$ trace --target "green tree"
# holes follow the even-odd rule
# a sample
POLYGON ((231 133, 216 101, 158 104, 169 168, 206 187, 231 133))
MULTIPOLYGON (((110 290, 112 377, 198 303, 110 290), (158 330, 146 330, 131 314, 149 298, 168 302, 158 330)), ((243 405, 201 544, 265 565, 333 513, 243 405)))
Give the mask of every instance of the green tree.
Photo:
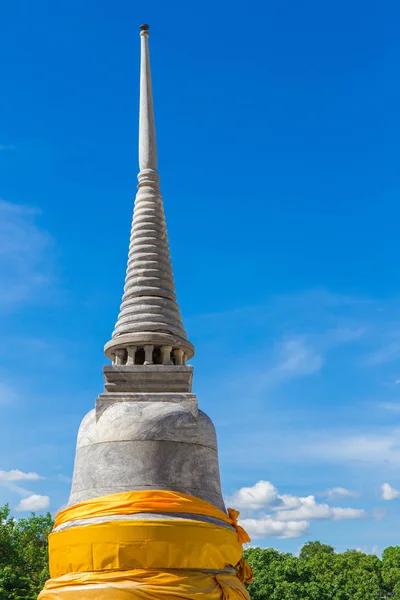
POLYGON ((315 557, 331 556, 334 556, 335 550, 332 546, 324 544, 318 541, 308 542, 304 544, 300 552, 299 556, 300 560, 304 560, 311 559, 315 557))
POLYGON ((38 594, 49 576, 48 569, 48 561, 47 538, 52 528, 53 522, 51 515, 37 516, 33 512, 29 518, 17 520, 11 516, 8 504, 0 508, 0 600, 36 600, 38 594))
POLYGON ((356 551, 336 553, 333 547, 317 542, 308 542, 303 547, 298 557, 268 549, 253 548, 246 551, 245 555, 255 571, 254 583, 248 587, 252 600, 375 600, 387 597, 399 598, 396 585, 400 588, 399 580, 400 566, 400 548, 388 549, 384 552, 382 562, 376 555, 369 555, 356 551))
POLYGON ((392 599, 400 600, 400 546, 394 546, 385 548, 382 554, 382 575, 385 591, 393 593, 392 599))

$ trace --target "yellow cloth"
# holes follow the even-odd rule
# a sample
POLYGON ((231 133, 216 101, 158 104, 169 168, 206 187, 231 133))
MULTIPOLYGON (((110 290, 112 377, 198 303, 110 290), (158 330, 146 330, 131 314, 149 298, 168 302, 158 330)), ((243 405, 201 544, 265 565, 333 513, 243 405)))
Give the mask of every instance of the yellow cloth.
POLYGON ((129 518, 110 520, 102 523, 81 525, 54 532, 50 535, 49 542, 51 579, 47 582, 38 600, 250 600, 242 582, 251 582, 252 570, 242 557, 242 544, 251 539, 237 521, 239 513, 233 509, 228 509, 228 515, 206 502, 195 497, 175 492, 157 490, 116 494, 93 499, 76 505, 62 511, 56 517, 55 527, 73 520, 123 515, 129 518), (166 519, 132 520, 128 516, 139 513, 182 513, 212 517, 233 526, 236 530, 188 518, 178 520, 166 519), (201 573, 202 570, 222 571, 229 566, 236 567, 236 574, 223 573, 213 574, 201 573))
POLYGON ((111 570, 148 569, 181 569, 222 570, 228 565, 234 566, 241 560, 242 548, 235 531, 212 524, 196 521, 156 520, 152 521, 114 520, 105 523, 75 527, 50 534, 49 540, 50 564, 50 573, 52 577, 58 577, 68 573, 111 570))
POLYGON ((243 583, 251 584, 254 580, 254 576, 253 569, 244 557, 242 557, 239 562, 236 566, 236 570, 239 580, 243 583))
POLYGON ((240 513, 230 507, 227 515, 210 503, 190 495, 172 491, 154 490, 114 494, 91 499, 60 511, 57 515, 55 521, 55 528, 69 521, 97 517, 143 513, 182 513, 193 514, 215 518, 232 525, 237 529, 240 542, 246 543, 251 541, 248 535, 242 527, 238 525, 237 520, 240 513))
POLYGON ((178 572, 133 570, 132 571, 72 574, 48 581, 37 600, 249 600, 249 594, 234 574, 222 574, 216 575, 193 572, 178 572))

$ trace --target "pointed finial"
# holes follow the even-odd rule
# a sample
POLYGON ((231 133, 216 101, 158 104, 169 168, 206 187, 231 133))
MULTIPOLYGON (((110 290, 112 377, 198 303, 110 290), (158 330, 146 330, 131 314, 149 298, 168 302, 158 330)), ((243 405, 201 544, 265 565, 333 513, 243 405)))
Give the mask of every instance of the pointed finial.
POLYGON ((149 169, 156 171, 157 167, 156 135, 155 130, 153 101, 152 94, 152 87, 148 39, 149 37, 149 24, 144 24, 140 26, 141 46, 141 66, 140 89, 140 106, 139 129, 139 162, 140 170, 149 169))

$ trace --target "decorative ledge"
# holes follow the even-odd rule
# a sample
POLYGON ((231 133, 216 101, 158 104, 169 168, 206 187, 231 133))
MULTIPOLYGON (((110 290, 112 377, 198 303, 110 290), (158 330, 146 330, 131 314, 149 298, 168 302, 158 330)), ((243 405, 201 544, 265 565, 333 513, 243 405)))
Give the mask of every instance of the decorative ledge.
POLYGON ((191 393, 192 389, 193 367, 180 365, 113 365, 103 367, 103 372, 105 381, 104 392, 113 392, 166 393, 174 392, 183 393, 191 393))

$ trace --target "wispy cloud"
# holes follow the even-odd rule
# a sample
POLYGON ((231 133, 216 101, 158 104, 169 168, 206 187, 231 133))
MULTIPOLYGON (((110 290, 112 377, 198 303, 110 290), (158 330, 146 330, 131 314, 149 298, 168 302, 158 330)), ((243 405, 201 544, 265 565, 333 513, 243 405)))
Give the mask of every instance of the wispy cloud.
POLYGON ((397 331, 395 335, 395 339, 390 339, 391 335, 390 335, 389 339, 384 339, 381 343, 382 345, 372 352, 367 355, 366 359, 366 363, 372 365, 377 366, 393 362, 400 358, 400 343, 398 339, 400 331, 397 331))
POLYGON ((18 400, 18 396, 17 392, 4 382, 0 380, 0 406, 10 405, 11 404, 15 404, 18 400))
POLYGON ((34 492, 31 490, 16 484, 12 482, 8 482, 2 481, 4 482, 0 482, 0 484, 7 488, 10 491, 21 496, 28 496, 33 494, 34 492))
POLYGON ((294 377, 299 377, 313 374, 321 369, 324 361, 322 356, 311 345, 304 336, 287 340, 282 343, 277 352, 278 358, 277 364, 270 369, 266 375, 266 379, 271 385, 276 384, 294 377))
POLYGON ((273 297, 261 306, 245 307, 219 314, 201 315, 192 319, 191 327, 202 339, 206 339, 206 347, 202 350, 209 356, 215 355, 215 363, 220 365, 217 384, 226 391, 228 387, 237 397, 243 392, 252 399, 259 399, 271 388, 283 387, 287 383, 300 379, 308 379, 322 370, 336 350, 346 345, 355 347, 368 337, 368 327, 360 313, 360 307, 371 310, 371 303, 362 299, 345 297, 320 290, 312 290, 304 293, 273 297), (229 354, 230 360, 221 366, 221 349, 228 345, 234 345, 241 350, 229 354), (235 340, 232 339, 232 322, 235 323, 235 340))
POLYGON ((71 482, 72 484, 72 478, 70 476, 62 475, 64 474, 59 474, 57 477, 58 480, 64 483, 70 484, 71 482))
POLYGON ((304 443, 299 450, 303 455, 318 461, 327 461, 337 463, 356 461, 361 464, 366 463, 373 463, 378 464, 383 462, 397 464, 400 462, 400 428, 390 429, 386 428, 378 431, 373 431, 362 433, 355 431, 342 432, 338 431, 322 432, 321 434, 314 436, 314 440, 304 443))
POLYGON ((14 148, 14 146, 12 145, 8 145, 0 144, 0 152, 2 151, 13 150, 14 148))
POLYGON ((36 220, 40 212, 34 208, 10 203, 0 200, 0 305, 14 306, 29 300, 35 300, 38 292, 48 287, 52 280, 51 249, 53 245, 52 237, 37 225, 36 220))
POLYGON ((242 365, 234 365, 234 370, 225 374, 222 385, 226 389, 227 385, 232 388, 245 390, 247 396, 259 396, 269 389, 278 387, 294 379, 306 377, 318 372, 322 368, 324 361, 323 356, 319 352, 305 336, 291 336, 279 341, 272 350, 266 350, 264 355, 260 354, 257 361, 252 358, 243 361, 242 365))
MULTIPOLYGON (((247 335, 265 336, 271 349, 271 338, 276 340, 275 352, 282 356, 262 356, 263 363, 268 370, 268 378, 283 382, 285 370, 295 377, 315 373, 326 363, 328 353, 345 344, 353 344, 358 350, 353 356, 354 366, 374 367, 378 368, 392 363, 400 357, 400 304, 396 298, 382 302, 377 299, 345 296, 318 289, 273 297, 261 306, 250 306, 219 314, 199 316, 193 327, 204 328, 206 321, 209 335, 216 339, 221 335, 225 335, 234 320, 236 336, 240 337, 240 331, 245 331, 247 335), (284 359, 284 352, 288 353, 287 363, 284 359)), ((242 362, 249 362, 249 357, 242 362)))
POLYGON ((334 487, 318 494, 318 495, 322 497, 331 498, 336 498, 334 497, 341 498, 339 497, 346 498, 356 498, 360 495, 358 493, 351 491, 346 488, 342 487, 334 487))
POLYGON ((379 404, 379 407, 389 411, 398 412, 400 412, 400 402, 383 402, 379 404))
POLYGON ((380 522, 383 520, 387 513, 386 509, 385 509, 381 507, 376 507, 372 509, 372 516, 375 520, 380 522))
POLYGON ((35 472, 24 472, 17 469, 7 471, 1 470, 0 473, 0 485, 4 486, 10 491, 21 496, 31 496, 35 494, 31 490, 16 484, 20 482, 31 481, 38 481, 45 478, 41 476, 35 472))

